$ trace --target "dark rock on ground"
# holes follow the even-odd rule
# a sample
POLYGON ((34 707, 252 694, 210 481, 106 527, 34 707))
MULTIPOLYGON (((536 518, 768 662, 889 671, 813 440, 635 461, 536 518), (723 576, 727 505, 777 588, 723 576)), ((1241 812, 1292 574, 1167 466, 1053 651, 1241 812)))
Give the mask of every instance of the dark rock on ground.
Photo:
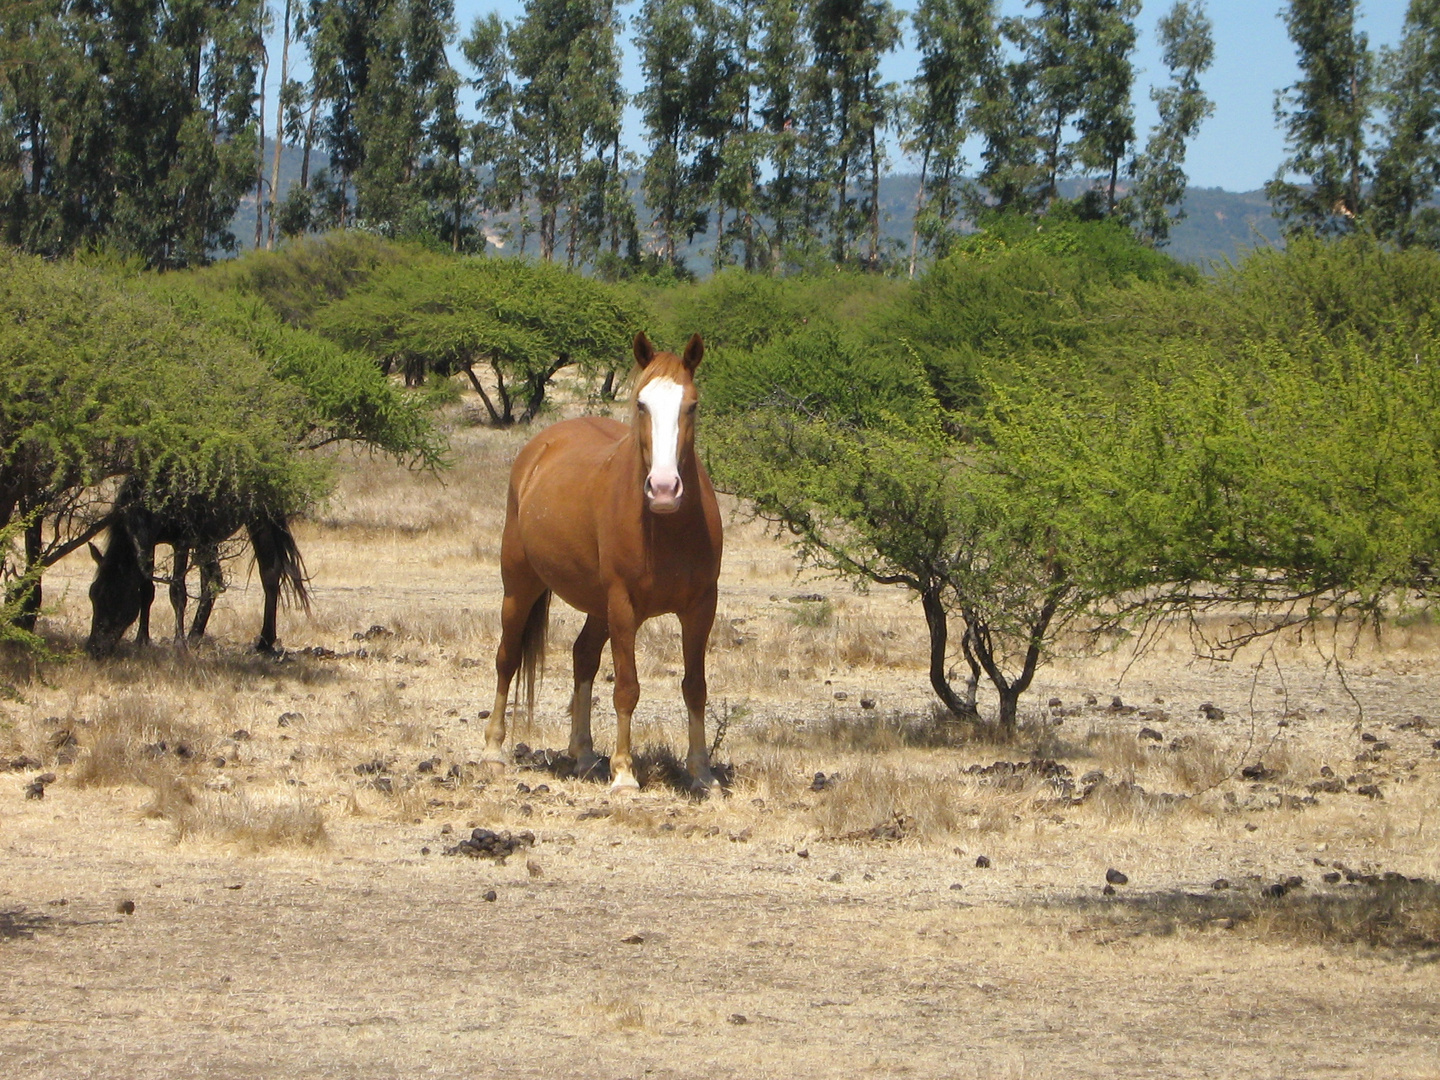
POLYGON ((1107 870, 1105 877, 1108 884, 1115 885, 1123 885, 1128 884, 1128 876, 1124 873, 1114 868, 1111 868, 1107 870))

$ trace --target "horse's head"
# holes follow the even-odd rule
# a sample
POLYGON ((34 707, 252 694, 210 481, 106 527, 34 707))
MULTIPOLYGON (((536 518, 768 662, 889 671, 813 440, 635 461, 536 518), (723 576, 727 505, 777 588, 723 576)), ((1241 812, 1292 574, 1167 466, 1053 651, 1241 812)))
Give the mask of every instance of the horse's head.
POLYGON ((92 625, 85 649, 92 657, 101 658, 111 655, 122 636, 137 619, 146 600, 145 589, 148 581, 133 543, 128 536, 113 531, 107 550, 103 555, 93 543, 89 545, 90 552, 97 565, 97 572, 89 590, 92 607, 92 625))
POLYGON ((646 472, 644 491, 648 509, 655 514, 670 514, 680 509, 685 492, 681 473, 694 455, 694 420, 698 397, 693 375, 703 356, 704 348, 700 335, 692 336, 682 357, 669 352, 657 352, 643 333, 636 334, 633 347, 635 359, 640 369, 635 396, 636 411, 634 425, 646 472))

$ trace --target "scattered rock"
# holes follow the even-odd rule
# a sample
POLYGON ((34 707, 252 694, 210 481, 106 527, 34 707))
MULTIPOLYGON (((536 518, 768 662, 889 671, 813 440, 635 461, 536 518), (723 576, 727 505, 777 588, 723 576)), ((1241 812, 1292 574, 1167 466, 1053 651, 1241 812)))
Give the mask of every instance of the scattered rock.
POLYGON ((1114 886, 1107 883, 1102 890, 1102 895, 1111 896, 1116 895, 1116 890, 1114 886))
POLYGON ((953 883, 948 887, 952 891, 962 891, 963 887, 961 883, 953 883))
POLYGON ((749 1023, 748 1019, 744 1014, 734 1013, 728 1017, 728 1022, 734 1025, 744 1025, 749 1023))
POLYGON ((502 860, 520 849, 533 847, 535 843, 535 835, 527 830, 517 835, 513 835, 508 832, 498 833, 482 828, 475 828, 469 838, 444 851, 445 856, 454 856, 460 855, 476 858, 490 858, 502 860))
POLYGON ((1162 742, 1164 738, 1160 732, 1150 727, 1142 727, 1137 734, 1137 739, 1142 740, 1148 740, 1156 742, 1162 742))
POLYGON ((1080 779, 1081 786, 1092 786, 1096 784, 1102 783, 1107 780, 1106 774, 1101 770, 1096 769, 1086 772, 1080 779))
POLYGON ((821 792, 834 785, 839 780, 839 774, 832 774, 828 776, 823 772, 817 772, 814 776, 809 790, 813 792, 821 792))
POLYGON ((836 691, 833 695, 834 700, 840 701, 844 701, 848 699, 848 693, 844 691, 836 691))
POLYGON ((1378 784, 1372 783, 1357 786, 1356 793, 1373 799, 1383 799, 1383 794, 1378 784))
POLYGON ((803 859, 808 859, 810 854, 807 849, 802 849, 796 853, 797 857, 803 859))
POLYGON ((1210 702, 1205 702, 1200 705, 1198 711, 1204 715, 1207 720, 1216 721, 1220 721, 1225 719, 1225 711, 1210 702))
POLYGON ((987 869, 991 867, 991 861, 986 855, 979 855, 975 861, 975 867, 983 869, 987 869))
POLYGON ((1097 697, 1093 694, 1087 694, 1085 698, 1085 704, 1088 706, 1095 706, 1097 703, 1097 697))
POLYGON ((1047 706, 1052 709, 1063 708, 1063 702, 1061 698, 1057 697, 1052 697, 1048 699, 1047 706))
POLYGON ((1362 742, 1370 743, 1374 743, 1378 741, 1378 737, 1372 733, 1368 732, 1363 732, 1360 737, 1362 742))
POLYGON ((1227 890, 1232 886, 1228 879, 1222 877, 1214 880, 1211 885, 1212 889, 1218 891, 1227 890))
POLYGON ((423 846, 420 850, 420 854, 423 856, 427 856, 431 853, 431 849, 427 846, 423 846))
POLYGON ((536 878, 543 876, 543 870, 540 864, 536 861, 532 859, 527 859, 526 867, 529 877, 536 878))
POLYGON ((22 754, 8 763, 8 769, 15 771, 23 771, 40 768, 43 763, 39 760, 22 754))
POLYGON ((31 782, 25 787, 24 791, 26 799, 35 800, 43 799, 45 794, 45 785, 37 779, 31 782))
POLYGON ((1266 768, 1261 761, 1241 768, 1241 775, 1244 779, 1252 781, 1266 781, 1272 779, 1276 776, 1275 772, 1266 768))
POLYGON ((483 900, 488 903, 494 903, 497 899, 497 894, 495 890, 491 889, 486 891, 483 895, 483 900))
POLYGON ((876 701, 872 698, 860 698, 860 705, 863 710, 873 710, 876 706, 876 701))
POLYGON ((393 637, 395 633, 381 624, 374 624, 363 632, 357 632, 351 636, 353 640, 364 640, 371 641, 393 637))
POLYGON ((527 794, 531 793, 531 787, 527 784, 523 782, 517 782, 516 787, 517 793, 523 794, 527 794))
POLYGON ((1327 884, 1336 884, 1340 882, 1342 877, 1341 873, 1337 871, 1330 871, 1322 874, 1322 880, 1327 884))
POLYGON ((1346 788, 1344 781, 1338 778, 1332 777, 1311 782, 1306 789, 1313 793, 1321 793, 1336 794, 1345 792, 1346 788))
POLYGON ((134 914, 136 907, 135 902, 130 899, 121 899, 116 906, 115 912, 129 916, 134 914))
POLYGON ((1124 873, 1114 868, 1109 868, 1106 872, 1105 878, 1107 883, 1111 885, 1124 885, 1128 884, 1128 876, 1124 873))
POLYGON ((843 882, 843 875, 838 871, 828 877, 826 880, 832 883, 839 883, 843 882))
POLYGON ((303 715, 297 712, 288 711, 281 714, 277 719, 277 726, 284 728, 289 727, 304 720, 303 715))
POLYGON ((641 934, 633 934, 621 939, 621 943, 631 945, 639 945, 643 943, 645 939, 641 934))

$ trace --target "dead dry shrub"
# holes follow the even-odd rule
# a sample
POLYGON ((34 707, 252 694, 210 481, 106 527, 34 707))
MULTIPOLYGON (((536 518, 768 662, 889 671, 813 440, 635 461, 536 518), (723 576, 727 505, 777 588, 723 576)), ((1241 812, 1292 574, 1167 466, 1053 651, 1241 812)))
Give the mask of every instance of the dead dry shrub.
POLYGON ((1425 880, 1408 880, 1399 875, 1388 875, 1374 884, 1344 885, 1338 890, 1269 887, 1196 893, 1173 890, 1105 898, 1083 897, 1070 902, 1079 910, 1135 934, 1166 936, 1181 930, 1248 929, 1260 936, 1307 944, 1346 945, 1359 944, 1381 949, 1428 954, 1430 959, 1440 959, 1440 884, 1425 880))
POLYGON ((600 1023, 596 1026, 621 1031, 638 1031, 650 1026, 649 1011, 643 1003, 631 995, 618 994, 594 995, 585 1010, 600 1023))
POLYGON ((778 748, 814 751, 839 751, 861 753, 883 753, 908 748, 934 749, 963 746, 970 742, 973 724, 958 719, 942 708, 923 713, 876 712, 838 713, 828 718, 796 724, 779 722, 770 725, 761 738, 778 748))
POLYGON ((254 851, 278 847, 320 848, 329 844, 324 815, 315 804, 301 797, 272 801, 255 798, 245 792, 231 793, 205 792, 188 798, 162 795, 158 789, 154 804, 158 815, 172 823, 177 840, 197 838, 215 839, 254 851))
POLYGON ((938 777, 901 773, 893 768, 877 764, 863 764, 837 779, 823 793, 811 813, 814 827, 828 838, 857 837, 870 831, 878 838, 885 838, 894 824, 902 834, 932 841, 954 832, 960 825, 956 784, 938 777))
POLYGON ((1228 754, 1213 740, 1204 736, 1185 736, 1172 742, 1163 754, 1156 753, 1156 760, 1174 780, 1191 794, 1211 789, 1223 782, 1238 766, 1233 753, 1228 754))
POLYGON ((177 719, 173 704, 149 695, 132 693, 121 696, 107 704, 89 728, 78 734, 82 749, 72 776, 77 786, 86 787, 144 784, 154 786, 168 778, 191 774, 208 757, 209 739, 198 727, 177 719))
POLYGON ((1296 940, 1346 944, 1362 944, 1389 949, 1440 951, 1440 884, 1428 880, 1408 881, 1396 878, 1374 886, 1351 887, 1340 893, 1288 893, 1283 898, 1258 902, 1252 919, 1260 932, 1296 940))

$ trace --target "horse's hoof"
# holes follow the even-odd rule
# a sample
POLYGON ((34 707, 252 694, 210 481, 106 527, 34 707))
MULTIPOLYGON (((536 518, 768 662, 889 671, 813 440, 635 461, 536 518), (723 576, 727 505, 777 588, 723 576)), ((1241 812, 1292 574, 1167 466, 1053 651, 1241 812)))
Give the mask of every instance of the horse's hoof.
POLYGON ((634 777, 629 775, 620 775, 610 785, 609 791, 612 796, 626 796, 638 794, 640 788, 638 783, 634 777))
POLYGON ((691 793, 697 798, 703 799, 713 796, 723 796, 725 792, 718 779, 708 773, 701 776, 692 778, 690 786, 691 793))
POLYGON ((508 763, 501 753, 492 751, 483 754, 480 761, 480 771, 482 776, 488 780, 495 781, 503 778, 508 763))
POLYGON ((577 756, 573 774, 578 779, 586 779, 594 777, 601 762, 601 757, 593 752, 584 753, 577 756))

